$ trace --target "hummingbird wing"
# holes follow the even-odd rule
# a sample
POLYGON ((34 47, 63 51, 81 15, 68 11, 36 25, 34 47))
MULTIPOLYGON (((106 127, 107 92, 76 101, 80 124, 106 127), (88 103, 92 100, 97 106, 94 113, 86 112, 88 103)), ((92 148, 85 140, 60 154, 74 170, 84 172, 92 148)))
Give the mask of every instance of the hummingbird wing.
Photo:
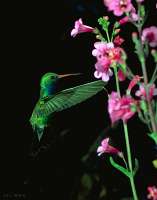
POLYGON ((85 84, 81 85, 71 88, 63 90, 55 95, 48 97, 44 104, 43 115, 48 116, 54 112, 58 112, 71 107, 82 102, 95 95, 103 89, 106 84, 106 83, 100 80, 99 81, 95 81, 85 84))

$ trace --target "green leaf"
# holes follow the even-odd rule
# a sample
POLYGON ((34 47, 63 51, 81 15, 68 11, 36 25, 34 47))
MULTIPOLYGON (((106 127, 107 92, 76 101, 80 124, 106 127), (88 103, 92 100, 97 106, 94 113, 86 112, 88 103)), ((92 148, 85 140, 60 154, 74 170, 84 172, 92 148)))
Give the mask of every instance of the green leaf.
POLYGON ((126 64, 124 63, 125 64, 120 64, 119 66, 123 73, 125 74, 126 72, 126 64))
POLYGON ((114 28, 119 28, 120 26, 120 24, 117 20, 114 24, 114 28))
POLYGON ((157 159, 155 160, 152 161, 154 167, 157 169, 157 159))
POLYGON ((104 30, 108 29, 108 27, 110 23, 108 20, 102 17, 101 16, 98 20, 98 22, 102 27, 104 30))
MULTIPOLYGON (((126 60, 127 59, 127 55, 125 51, 122 51, 122 55, 121 55, 123 60, 126 60)), ((126 65, 125 64, 125 66, 126 66, 126 65)))
POLYGON ((110 157, 110 162, 113 167, 120 171, 125 175, 130 178, 131 177, 131 173, 125 168, 115 162, 111 156, 110 157))
POLYGON ((145 100, 141 100, 140 103, 140 108, 144 111, 142 112, 147 113, 148 112, 147 105, 146 101, 145 100))
MULTIPOLYGON (((123 63, 122 63, 118 65, 120 69, 121 69, 124 74, 126 74, 126 66, 127 66, 125 62, 123 63)), ((127 58, 127 53, 126 55, 125 51, 122 51, 122 55, 120 56, 122 56, 122 60, 124 60, 124 62, 127 58)))
POLYGON ((157 63, 157 51, 153 49, 151 52, 152 55, 154 59, 154 62, 157 63))
POLYGON ((133 33, 132 36, 132 40, 135 45, 135 51, 134 51, 137 55, 139 60, 141 61, 139 62, 144 62, 144 58, 141 53, 141 50, 140 41, 136 33, 133 33))
POLYGON ((157 132, 153 132, 148 134, 151 139, 153 139, 156 144, 157 144, 157 132))
POLYGON ((140 7, 140 15, 142 18, 145 17, 145 8, 142 4, 140 7))
MULTIPOLYGON (((135 105, 131 105, 131 110, 132 112, 136 112, 137 110, 137 106, 135 105)), ((130 94, 129 92, 128 94, 130 94)))
POLYGON ((135 158, 135 167, 133 171, 133 176, 135 176, 139 168, 139 164, 138 159, 135 158))

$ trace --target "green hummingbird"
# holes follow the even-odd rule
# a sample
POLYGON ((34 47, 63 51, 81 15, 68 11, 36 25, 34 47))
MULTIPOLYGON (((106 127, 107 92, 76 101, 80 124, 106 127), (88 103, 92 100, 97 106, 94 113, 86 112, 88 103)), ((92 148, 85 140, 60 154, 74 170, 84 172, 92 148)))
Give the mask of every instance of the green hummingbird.
POLYGON ((80 74, 76 73, 78 74, 71 74, 59 75, 55 73, 49 72, 42 76, 40 83, 40 96, 38 102, 37 102, 30 118, 30 122, 33 129, 37 134, 39 142, 40 141, 44 131, 44 129, 48 124, 48 120, 52 117, 55 112, 59 112, 65 109, 69 108, 86 100, 96 94, 104 88, 105 84, 106 83, 101 80, 95 81, 84 84, 67 89, 63 90, 59 92, 56 92, 56 87, 57 81, 61 78, 69 76, 78 75, 80 74))

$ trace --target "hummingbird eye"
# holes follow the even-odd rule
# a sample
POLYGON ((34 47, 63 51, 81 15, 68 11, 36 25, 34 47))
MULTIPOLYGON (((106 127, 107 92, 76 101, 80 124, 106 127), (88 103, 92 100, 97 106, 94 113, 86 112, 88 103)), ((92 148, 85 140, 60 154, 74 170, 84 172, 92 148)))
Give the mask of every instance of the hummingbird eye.
POLYGON ((54 74, 51 78, 52 79, 58 79, 58 76, 54 74))

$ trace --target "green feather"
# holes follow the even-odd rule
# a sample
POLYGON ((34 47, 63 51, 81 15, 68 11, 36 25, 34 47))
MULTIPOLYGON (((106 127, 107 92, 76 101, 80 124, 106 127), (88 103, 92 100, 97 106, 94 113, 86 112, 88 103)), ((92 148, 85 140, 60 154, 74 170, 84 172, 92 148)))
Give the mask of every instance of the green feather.
POLYGON ((47 122, 50 116, 55 112, 59 112, 63 110, 67 109, 84 101, 95 95, 103 89, 106 83, 100 80, 81 85, 71 88, 63 90, 53 95, 48 96, 44 98, 41 98, 35 107, 31 117, 30 122, 35 132, 37 132, 38 138, 40 142, 41 137, 42 137, 45 126, 47 126, 47 122))
POLYGON ((104 88, 105 84, 103 81, 96 81, 92 82, 78 86, 68 89, 62 91, 55 95, 49 96, 44 105, 43 113, 45 116, 48 115, 52 114, 54 112, 58 112, 71 107, 82 102, 95 95, 99 92, 104 88))

